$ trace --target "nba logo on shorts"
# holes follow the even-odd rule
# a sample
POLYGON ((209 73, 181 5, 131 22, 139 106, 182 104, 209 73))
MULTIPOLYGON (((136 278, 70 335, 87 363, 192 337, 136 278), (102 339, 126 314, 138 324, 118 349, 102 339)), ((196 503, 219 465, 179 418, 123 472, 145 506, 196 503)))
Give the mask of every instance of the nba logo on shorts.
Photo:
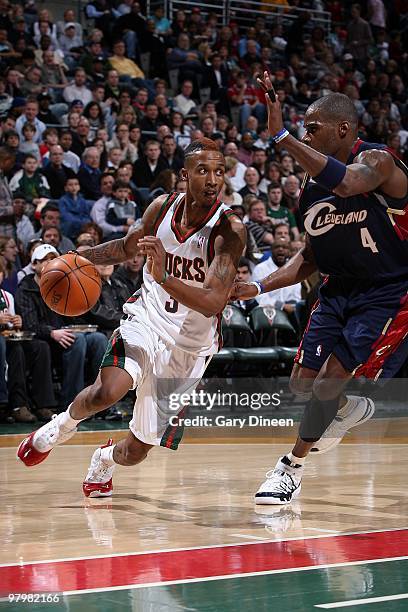
POLYGON ((322 347, 323 346, 319 344, 317 347, 316 352, 316 356, 321 356, 322 347))

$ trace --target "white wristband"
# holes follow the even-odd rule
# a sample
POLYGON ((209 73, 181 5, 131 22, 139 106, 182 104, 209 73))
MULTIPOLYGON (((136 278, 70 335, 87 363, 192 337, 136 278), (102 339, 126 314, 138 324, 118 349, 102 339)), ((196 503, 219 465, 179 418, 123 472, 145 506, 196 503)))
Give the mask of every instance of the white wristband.
POLYGON ((263 289, 263 287, 261 283, 256 281, 253 281, 249 283, 257 288, 257 293, 256 297, 260 295, 262 293, 263 289))

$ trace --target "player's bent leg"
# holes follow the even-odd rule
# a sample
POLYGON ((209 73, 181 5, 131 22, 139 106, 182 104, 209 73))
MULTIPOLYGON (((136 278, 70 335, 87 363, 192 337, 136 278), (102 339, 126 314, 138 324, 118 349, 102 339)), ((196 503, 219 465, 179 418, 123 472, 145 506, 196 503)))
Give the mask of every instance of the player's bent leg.
POLYGON ((55 415, 52 420, 44 425, 25 439, 20 445, 17 452, 17 457, 28 467, 38 464, 45 460, 54 447, 65 442, 75 434, 78 424, 83 420, 107 408, 122 398, 133 385, 132 377, 124 370, 114 367, 107 367, 102 369, 95 383, 80 392, 65 412, 55 415))
POLYGON ((116 464, 127 466, 135 465, 144 460, 152 446, 137 439, 131 431, 129 431, 127 437, 121 440, 114 446, 111 438, 106 445, 99 448, 93 454, 88 472, 83 484, 83 491, 86 497, 106 497, 112 495, 113 488, 112 477, 116 464))
POLYGON ((375 410, 374 402, 370 398, 354 396, 346 396, 342 393, 345 386, 353 375, 345 369, 336 356, 332 354, 329 358, 322 371, 316 379, 312 392, 317 395, 323 407, 337 400, 337 409, 332 421, 326 427, 319 438, 312 446, 310 450, 314 453, 322 453, 330 451, 339 444, 349 429, 363 423, 371 418, 375 410))
POLYGON ((124 396, 133 386, 133 380, 129 373, 125 370, 114 366, 103 367, 94 383, 90 386, 84 389, 76 396, 69 409, 70 416, 74 419, 79 421, 90 417, 108 408, 124 397, 124 396))

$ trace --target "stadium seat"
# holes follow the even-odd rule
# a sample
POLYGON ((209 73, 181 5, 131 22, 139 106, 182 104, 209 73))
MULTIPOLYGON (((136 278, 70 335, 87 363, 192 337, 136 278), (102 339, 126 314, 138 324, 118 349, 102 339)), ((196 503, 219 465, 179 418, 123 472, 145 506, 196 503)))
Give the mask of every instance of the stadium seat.
POLYGON ((254 338, 253 333, 245 317, 239 309, 232 305, 228 304, 224 310, 222 320, 222 333, 225 347, 239 347, 246 348, 252 346, 254 338))
POLYGON ((257 306, 252 311, 250 317, 252 329, 254 330, 258 343, 264 346, 277 346, 296 345, 297 341, 295 329, 290 322, 288 317, 284 311, 277 310, 271 306, 257 306))
POLYGON ((236 348, 232 349, 235 356, 234 369, 234 373, 238 375, 265 376, 273 376, 278 369, 280 359, 278 349, 273 347, 251 347, 249 348, 236 348))

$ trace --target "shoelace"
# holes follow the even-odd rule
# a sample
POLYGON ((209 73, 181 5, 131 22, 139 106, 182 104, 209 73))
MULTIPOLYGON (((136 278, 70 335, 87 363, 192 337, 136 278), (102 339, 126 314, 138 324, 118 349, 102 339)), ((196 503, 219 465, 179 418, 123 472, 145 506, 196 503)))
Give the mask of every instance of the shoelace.
POLYGON ((296 489, 296 485, 293 479, 288 472, 280 470, 275 469, 267 472, 266 477, 270 484, 276 485, 276 489, 278 492, 287 493, 291 492, 296 489))

